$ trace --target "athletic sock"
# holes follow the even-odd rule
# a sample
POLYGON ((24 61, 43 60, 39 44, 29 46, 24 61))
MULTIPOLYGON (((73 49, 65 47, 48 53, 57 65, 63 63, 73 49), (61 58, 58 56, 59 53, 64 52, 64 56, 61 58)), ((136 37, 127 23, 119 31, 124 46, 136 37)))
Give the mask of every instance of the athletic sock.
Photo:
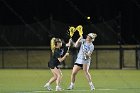
POLYGON ((45 84, 49 86, 50 84, 51 83, 47 83, 45 84))
POLYGON ((73 86, 74 86, 74 83, 72 81, 70 85, 73 86))
POLYGON ((92 82, 89 82, 90 87, 91 86, 94 86, 92 82))

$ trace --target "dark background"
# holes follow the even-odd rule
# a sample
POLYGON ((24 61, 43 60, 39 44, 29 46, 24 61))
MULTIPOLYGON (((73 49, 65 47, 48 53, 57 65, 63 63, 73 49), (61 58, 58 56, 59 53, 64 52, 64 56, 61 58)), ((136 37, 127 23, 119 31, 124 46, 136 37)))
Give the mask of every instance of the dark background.
MULTIPOLYGON (((138 0, 0 0, 0 46, 48 46, 50 41, 50 40, 53 36, 62 38, 63 39, 67 42, 69 38, 68 32, 69 26, 75 26, 75 27, 80 24, 83 25, 84 29, 84 37, 90 32, 94 32, 98 34, 98 36, 95 42, 96 45, 111 45, 126 44, 124 45, 131 44, 140 44, 140 23, 139 25, 140 19, 140 1, 138 0), (89 16, 92 18, 89 20, 87 20, 87 16, 89 16)), ((78 33, 74 33, 76 34, 73 38, 75 41, 78 37, 78 33)))

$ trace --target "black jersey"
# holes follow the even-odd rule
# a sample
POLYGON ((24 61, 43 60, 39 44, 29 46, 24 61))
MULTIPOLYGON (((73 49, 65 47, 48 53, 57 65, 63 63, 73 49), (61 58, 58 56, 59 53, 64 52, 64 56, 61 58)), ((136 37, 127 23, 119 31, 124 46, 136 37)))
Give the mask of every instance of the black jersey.
POLYGON ((60 63, 58 59, 59 58, 61 57, 61 50, 57 48, 54 50, 54 52, 48 64, 48 67, 52 69, 56 68, 54 67, 59 68, 57 67, 60 63))

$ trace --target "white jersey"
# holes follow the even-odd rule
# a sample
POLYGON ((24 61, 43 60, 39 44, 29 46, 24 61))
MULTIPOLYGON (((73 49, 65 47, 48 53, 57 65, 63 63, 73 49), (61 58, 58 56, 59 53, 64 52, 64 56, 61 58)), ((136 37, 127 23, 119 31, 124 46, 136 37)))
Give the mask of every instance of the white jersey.
POLYGON ((94 46, 91 41, 91 43, 86 43, 85 39, 81 39, 80 42, 81 44, 79 52, 77 56, 76 62, 74 63, 83 64, 89 64, 90 65, 91 58, 89 58, 89 57, 85 59, 85 58, 84 54, 85 55, 84 53, 91 53, 91 55, 94 49, 94 46))

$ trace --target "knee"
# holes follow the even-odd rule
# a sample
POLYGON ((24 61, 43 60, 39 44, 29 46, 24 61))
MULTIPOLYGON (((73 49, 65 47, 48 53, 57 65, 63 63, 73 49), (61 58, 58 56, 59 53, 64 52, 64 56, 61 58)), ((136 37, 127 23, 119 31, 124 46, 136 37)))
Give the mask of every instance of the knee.
POLYGON ((57 75, 55 75, 52 77, 56 80, 57 79, 57 75))
POLYGON ((57 77, 58 78, 62 78, 64 76, 62 74, 58 74, 57 77))
POLYGON ((88 70, 83 68, 83 70, 85 73, 89 71, 88 70))
POLYGON ((54 76, 55 81, 57 78, 57 76, 54 76))
POLYGON ((63 76, 62 72, 60 75, 61 79, 63 76))
POLYGON ((77 73, 78 72, 72 72, 72 76, 75 76, 77 73))
POLYGON ((83 70, 85 74, 89 74, 89 71, 87 69, 83 69, 83 70))

